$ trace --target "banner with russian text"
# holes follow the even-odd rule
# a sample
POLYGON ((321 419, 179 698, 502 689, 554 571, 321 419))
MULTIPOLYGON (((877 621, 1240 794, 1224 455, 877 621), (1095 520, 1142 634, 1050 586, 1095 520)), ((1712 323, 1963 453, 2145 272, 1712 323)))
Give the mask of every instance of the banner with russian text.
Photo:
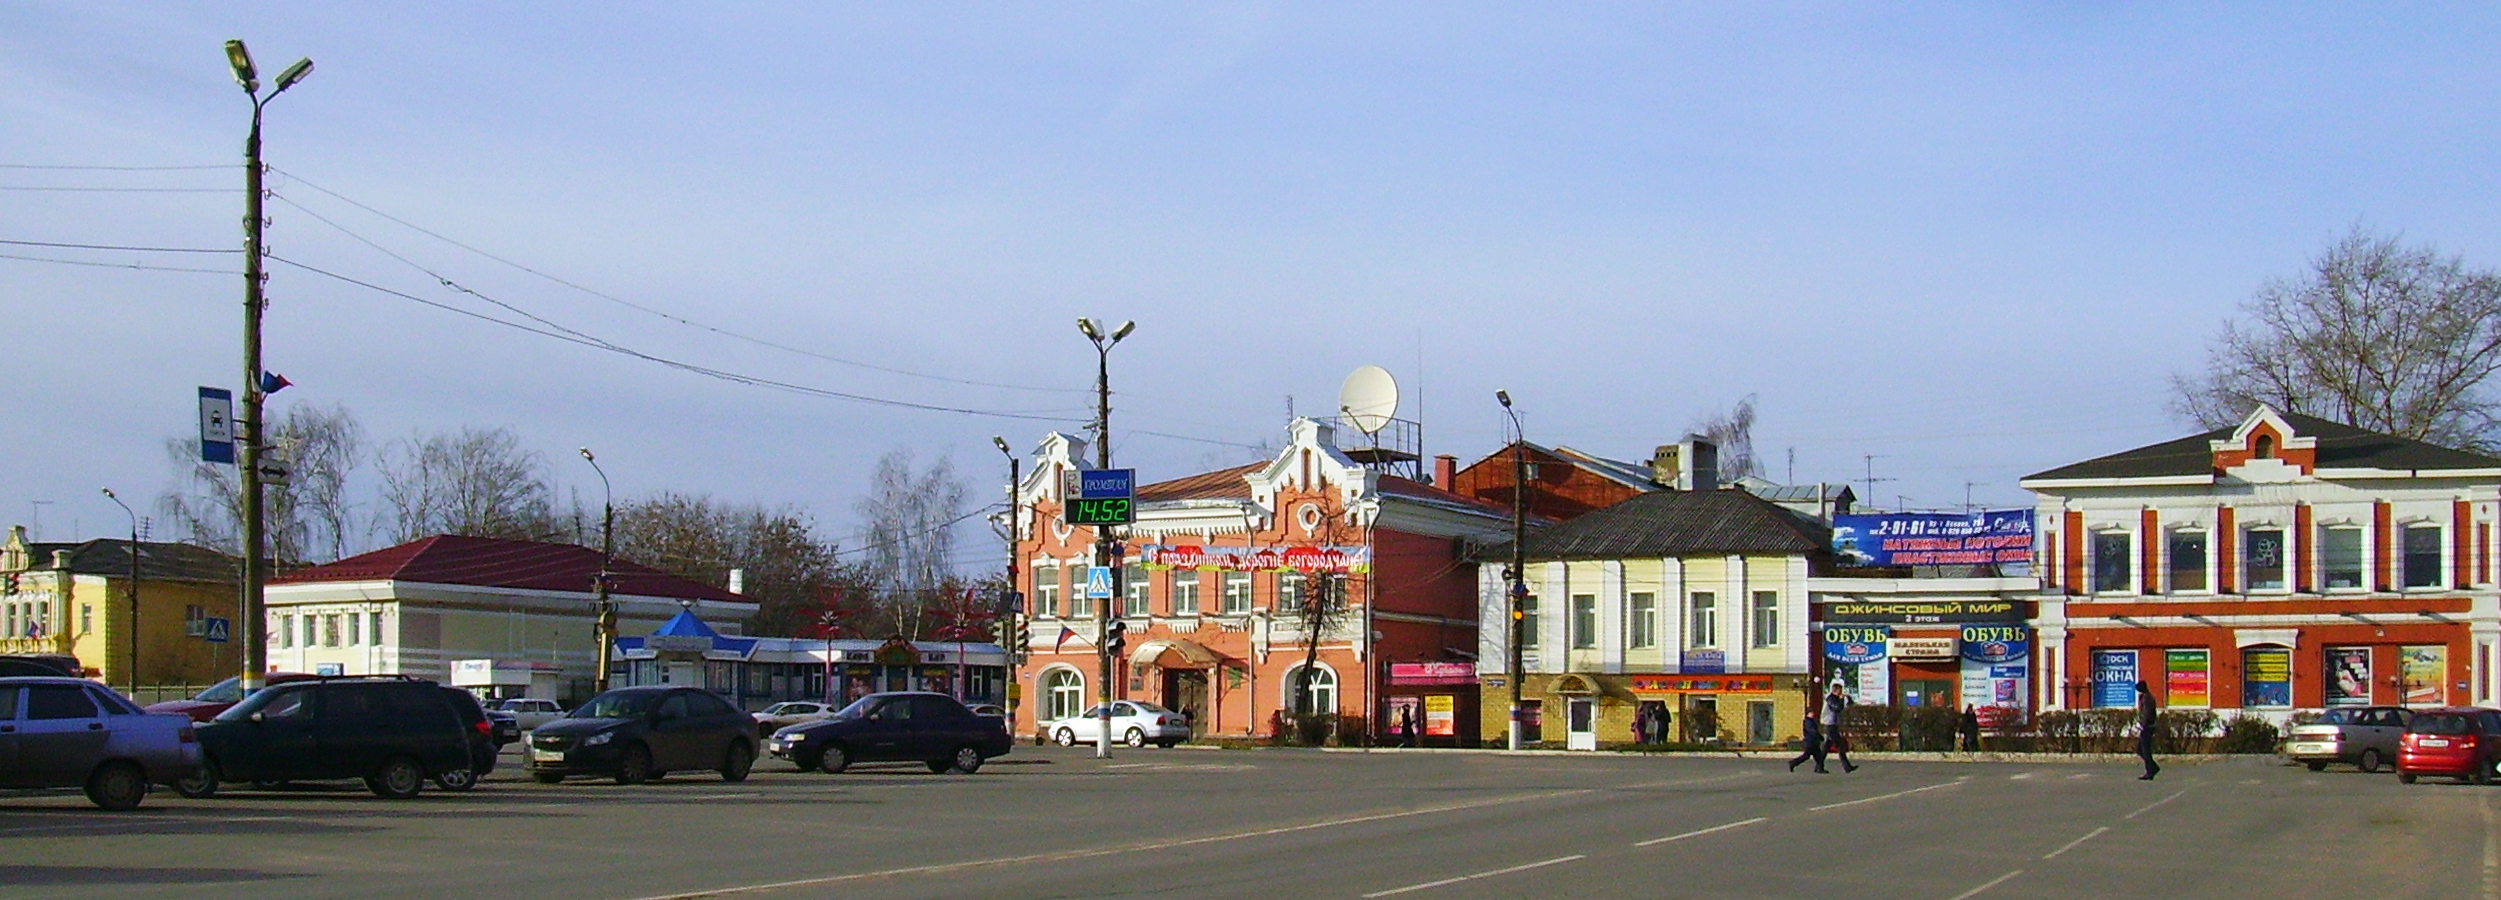
POLYGON ((2034 516, 2032 509, 1945 513, 1842 514, 1833 518, 1832 547, 1841 564, 1857 566, 1930 566, 1995 565, 2028 569, 2033 550, 2034 516))

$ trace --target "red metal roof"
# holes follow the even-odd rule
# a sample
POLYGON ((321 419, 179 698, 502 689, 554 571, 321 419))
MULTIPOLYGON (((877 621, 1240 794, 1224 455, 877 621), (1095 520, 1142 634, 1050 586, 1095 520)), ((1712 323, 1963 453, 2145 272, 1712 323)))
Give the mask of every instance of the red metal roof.
POLYGON ((1136 489, 1137 502, 1150 502, 1201 499, 1247 499, 1252 495, 1246 477, 1268 464, 1261 462, 1146 485, 1136 489))
MULTIPOLYGON (((272 577, 272 584, 372 581, 395 581, 537 590, 590 592, 601 569, 598 551, 569 544, 439 535, 272 577)), ((747 602, 722 588, 676 576, 618 558, 609 565, 611 591, 618 594, 688 600, 747 602)))

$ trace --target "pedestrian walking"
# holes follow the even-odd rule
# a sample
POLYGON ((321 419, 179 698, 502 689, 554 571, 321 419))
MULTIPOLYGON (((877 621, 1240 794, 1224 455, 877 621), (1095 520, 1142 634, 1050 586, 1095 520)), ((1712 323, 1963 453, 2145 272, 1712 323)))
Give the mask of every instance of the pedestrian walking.
POLYGON ((1420 746, 1415 719, 1415 709, 1413 705, 1400 705, 1401 724, 1400 728, 1408 748, 1415 748, 1420 746))
POLYGON ((2144 771, 2139 780, 2154 780, 2161 767, 2155 762, 2153 752, 2155 731, 2157 724, 2157 704, 2148 686, 2143 680, 2134 683, 2137 702, 2137 722, 2138 726, 2137 753, 2143 764, 2144 771))
POLYGON ((1847 757, 1848 743, 1843 726, 1850 701, 1843 691, 1843 686, 1835 682, 1823 702, 1823 720, 1826 724, 1825 733, 1826 754, 1839 759, 1845 773, 1855 771, 1856 767, 1847 757))
POLYGON ((1814 771, 1818 774, 1828 774, 1826 767, 1826 745, 1817 712, 1811 709, 1803 717, 1803 753, 1788 762, 1789 771, 1794 772, 1801 763, 1811 760, 1815 765, 1814 771))
POLYGON ((1967 704, 1960 717, 1959 729, 1962 739, 1962 749, 1966 752, 1975 752, 1979 751, 1980 723, 1974 705, 1967 704))

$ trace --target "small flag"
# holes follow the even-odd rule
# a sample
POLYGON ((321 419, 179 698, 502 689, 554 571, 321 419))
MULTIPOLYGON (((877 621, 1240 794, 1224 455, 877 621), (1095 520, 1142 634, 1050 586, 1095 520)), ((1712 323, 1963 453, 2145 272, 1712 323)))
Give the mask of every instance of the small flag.
POLYGON ((1054 644, 1054 653, 1061 652, 1067 642, 1072 638, 1076 636, 1074 631, 1064 624, 1054 644))
POLYGON ((276 393, 291 385, 291 382, 282 375, 264 370, 260 377, 260 388, 263 395, 276 393))

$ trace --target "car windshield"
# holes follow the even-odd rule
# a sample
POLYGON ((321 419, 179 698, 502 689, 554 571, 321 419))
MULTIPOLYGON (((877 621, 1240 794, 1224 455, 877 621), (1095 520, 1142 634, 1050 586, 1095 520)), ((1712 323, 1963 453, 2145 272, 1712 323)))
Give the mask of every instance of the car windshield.
POLYGON ((1128 701, 1144 712, 1151 714, 1170 714, 1172 711, 1151 703, 1140 701, 1128 701))
POLYGON ((2459 714, 2421 714, 2414 717, 2408 728, 2408 732, 2414 734, 2445 735, 2460 735, 2471 733, 2469 717, 2459 714))
POLYGON ((596 696, 570 713, 569 718, 600 719, 640 718, 648 714, 663 696, 663 692, 651 691, 618 691, 596 696))
POLYGON ((195 695, 192 699, 203 702, 214 703, 236 703, 242 699, 241 680, 238 675, 219 682, 195 695))
POLYGON ((873 695, 855 700, 840 710, 833 714, 832 718, 843 719, 856 719, 864 716, 883 699, 873 695))
MULTIPOLYGON (((254 713, 268 707, 274 698, 286 698, 302 692, 286 692, 274 693, 265 689, 258 692, 215 716, 215 721, 237 721, 247 719, 254 713)), ((304 706, 299 698, 293 706, 300 707, 304 706)))

